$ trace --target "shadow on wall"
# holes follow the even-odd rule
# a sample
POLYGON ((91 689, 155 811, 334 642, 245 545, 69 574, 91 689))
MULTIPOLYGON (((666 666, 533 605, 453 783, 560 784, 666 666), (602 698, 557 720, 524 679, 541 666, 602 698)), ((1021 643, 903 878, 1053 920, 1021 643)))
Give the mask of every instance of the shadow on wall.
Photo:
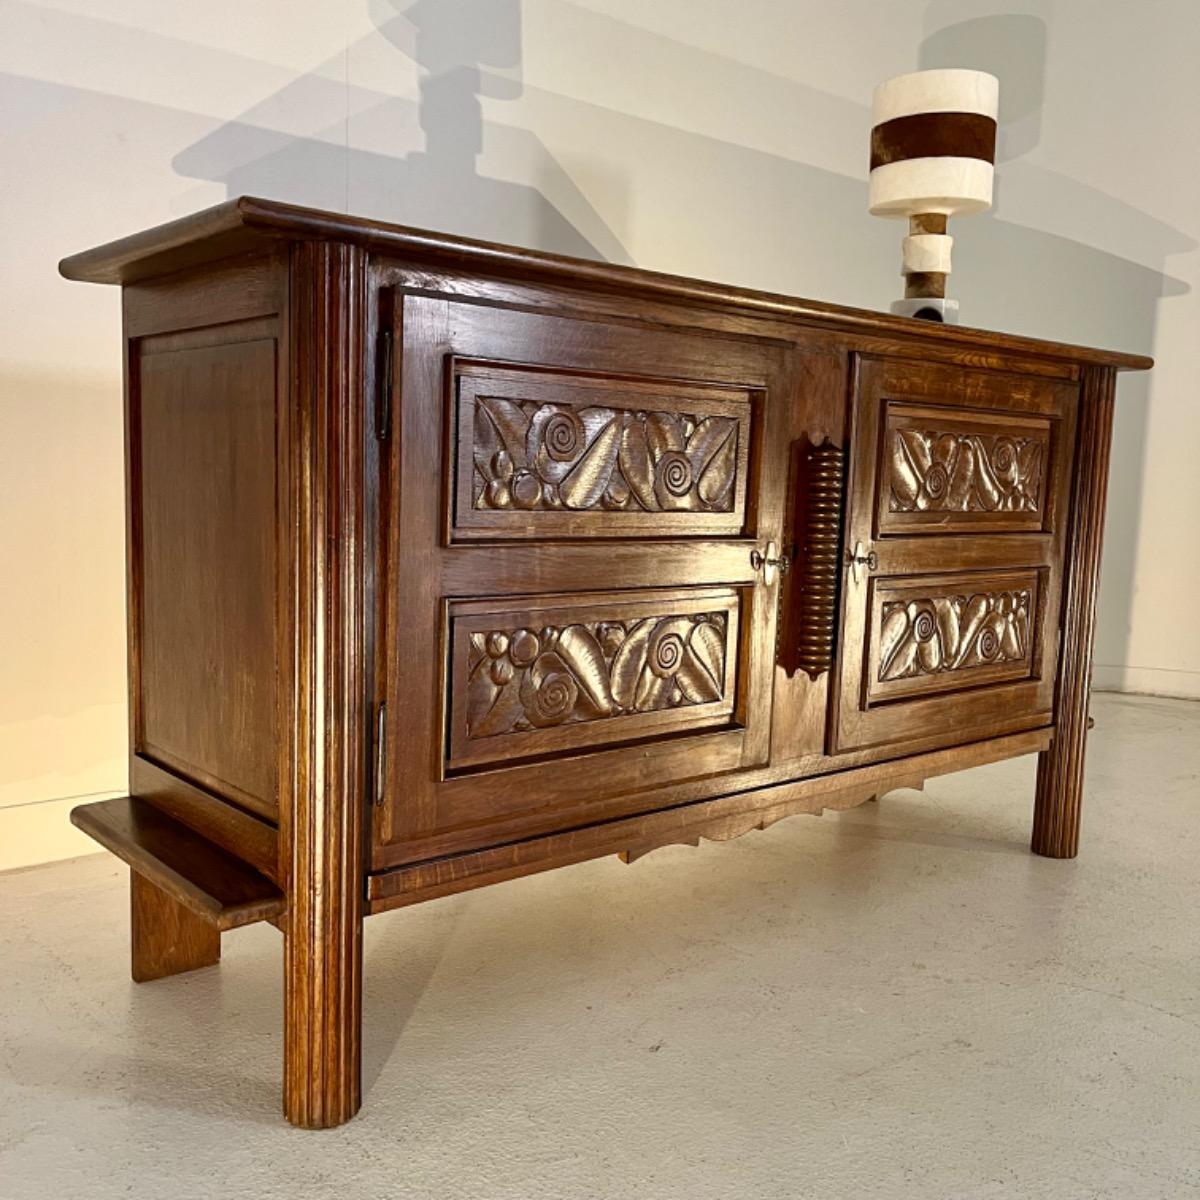
MULTIPOLYGON (((981 16, 948 24, 925 35, 918 52, 918 70, 946 67, 965 67, 987 71, 1001 79, 1001 110, 996 161, 1010 161, 1035 148, 1040 139, 1041 119, 1045 89, 1047 26, 1043 18, 1023 13, 981 16)), ((926 29, 942 14, 961 17, 965 7, 959 0, 952 5, 936 0, 928 6, 925 16, 926 29)))
MULTIPOLYGON (((534 131, 488 125, 485 131, 546 190, 486 177, 477 170, 485 133, 483 100, 532 100, 532 112, 558 110, 578 131, 578 146, 629 146, 656 168, 635 180, 646 235, 640 245, 689 239, 689 272, 728 277, 730 260, 741 267, 736 283, 881 307, 899 290, 899 275, 885 291, 886 263, 898 259, 899 226, 866 219, 863 179, 566 97, 526 90, 521 78, 520 0, 419 0, 377 12, 377 30, 391 47, 422 67, 418 104, 400 96, 356 92, 344 143, 270 133, 257 121, 282 105, 327 101, 334 113, 345 103, 324 69, 298 79, 288 90, 181 152, 173 164, 181 174, 223 182, 231 194, 262 194, 607 261, 631 261, 619 238, 571 181, 534 131), (425 148, 400 154, 385 150, 418 124, 425 148)), ((954 65, 990 70, 1003 81, 996 211, 956 227, 960 248, 953 286, 969 323, 1150 353, 1153 349, 1158 299, 1180 289, 1161 270, 1167 255, 1187 248, 1185 238, 1150 217, 1056 173, 1021 162, 1040 140, 1048 36, 1046 20, 1026 13, 994 14, 995 3, 935 0, 927 6, 919 68, 954 65), (1004 219, 1006 186, 1059 222, 1064 214, 1103 211, 1105 231, 1120 230, 1119 245, 1136 245, 1138 261, 1106 253, 1072 237, 1004 219)), ((625 38, 629 70, 653 62, 733 98, 767 88, 782 120, 795 122, 796 144, 837 105, 836 127, 866 144, 868 109, 794 85, 782 96, 778 78, 564 4, 577 23, 597 22, 597 36, 625 38)), ((1146 432, 1146 380, 1125 381, 1117 421, 1099 641, 1103 661, 1125 661, 1146 432)), ((645 264, 679 270, 675 262, 645 264)))
MULTIPOLYGON (((376 0, 374 17, 378 35, 396 50, 397 71, 410 58, 420 64, 419 101, 352 88, 330 78, 343 64, 332 60, 179 154, 173 164, 181 174, 225 183, 230 196, 255 194, 489 239, 513 241, 564 254, 628 263, 625 249, 531 131, 520 131, 522 160, 536 162, 538 176, 552 176, 557 191, 568 191, 574 223, 536 187, 487 177, 477 170, 484 144, 483 99, 516 100, 522 95, 520 0, 376 0), (257 121, 281 110, 345 113, 344 144, 321 137, 293 137, 264 128, 257 121), (423 133, 424 149, 397 153, 353 144, 359 137, 377 146, 393 146, 416 126, 423 133)), ((372 35, 346 50, 346 63, 377 36, 372 35)))
MULTIPOLYGON (((555 112, 577 132, 573 147, 633 147, 639 162, 655 164, 636 178, 642 245, 688 244, 687 264, 659 260, 644 265, 729 278, 728 262, 739 263, 737 283, 880 307, 899 292, 899 271, 885 290, 886 264, 898 260, 899 226, 866 218, 863 179, 523 85, 520 0, 375 0, 377 32, 402 60, 420 64, 419 100, 353 89, 344 142, 274 133, 259 123, 281 107, 315 104, 336 113, 347 104, 333 62, 295 81, 287 90, 181 152, 173 164, 181 174, 222 182, 231 194, 260 194, 585 257, 631 262, 618 235, 574 184, 533 130, 484 123, 483 100, 531 101, 530 113, 555 112), (544 189, 487 177, 478 170, 486 132, 526 178, 538 178, 544 189), (394 154, 389 148, 420 126, 424 148, 394 154)), ((968 66, 991 71, 1002 80, 997 203, 994 213, 955 226, 960 248, 953 286, 968 323, 1149 353, 1153 350, 1158 299, 1181 289, 1161 270, 1167 256, 1191 245, 1177 231, 1072 179, 1021 161, 1040 141, 1048 39, 1047 20, 1027 13, 995 13, 995 0, 930 0, 917 67, 968 66), (1075 230, 1066 214, 1103 212, 1095 241, 1137 248, 1136 260, 1105 252, 1060 231, 1075 230), (1019 194, 1027 216, 1036 204, 1039 228, 1006 219, 1005 188, 1019 194)), ((628 70, 660 68, 732 98, 765 92, 782 121, 794 123, 796 146, 811 144, 818 123, 834 127, 866 145, 868 109, 792 83, 563 2, 578 31, 623 42, 628 70)), ((1099 641, 1102 661, 1125 661, 1146 432, 1146 380, 1125 381, 1117 421, 1099 641)))
MULTIPOLYGON (((1159 299, 1189 290, 1162 270, 1168 256, 1195 247, 1191 239, 1146 214, 1063 175, 1019 161, 1040 142, 1048 36, 1046 19, 1021 12, 995 14, 996 0, 931 0, 924 15, 926 34, 918 54, 919 69, 955 66, 989 71, 1001 80, 995 210, 984 219, 965 222, 954 230, 964 244, 963 271, 955 270, 953 283, 972 322, 1149 354, 1153 353, 1159 299), (1135 249, 1139 262, 1119 257, 1074 240, 1005 221, 1005 193, 1020 188, 1025 213, 1035 204, 1048 227, 1085 225, 1113 244, 1135 249)), ((1117 663, 1127 662, 1145 459, 1149 379, 1142 373, 1123 379, 1115 419, 1097 633, 1097 661, 1117 663)), ((1052 3, 1038 9, 1052 19, 1052 3)))
MULTIPOLYGON (((187 145, 169 161, 181 177, 219 182, 229 195, 255 194, 560 252, 722 279, 731 283, 883 309, 899 292, 900 224, 869 218, 864 207, 869 96, 856 103, 562 0, 548 0, 557 35, 638 77, 659 77, 677 104, 658 108, 655 96, 635 103, 640 113, 677 114, 657 120, 620 109, 620 93, 598 103, 531 87, 522 79, 522 7, 519 0, 370 0, 376 30, 218 128, 202 115, 149 105, 134 99, 8 77, 18 123, 26 109, 45 133, 50 108, 62 109, 77 141, 86 129, 108 138, 92 188, 121 188, 120 155, 159 145, 187 145), (603 180, 604 200, 594 202, 574 180, 603 180)), ((1040 16, 994 14, 1004 0, 930 0, 924 15, 925 38, 909 66, 982 66, 1002 78, 1001 152, 995 213, 959 222, 953 289, 970 324, 1144 352, 1153 350, 1158 300, 1183 289, 1163 273, 1166 258, 1194 244, 1154 218, 1026 158, 1040 137, 1051 6, 1039 5, 1040 16)), ((1124 661, 1145 437, 1145 379, 1133 376, 1121 386, 1101 608, 1101 661, 1124 661)), ((75 38, 110 39, 127 53, 153 54, 152 33, 127 44, 100 23, 79 23, 75 38)), ((215 50, 181 47, 202 70, 219 70, 215 50)))

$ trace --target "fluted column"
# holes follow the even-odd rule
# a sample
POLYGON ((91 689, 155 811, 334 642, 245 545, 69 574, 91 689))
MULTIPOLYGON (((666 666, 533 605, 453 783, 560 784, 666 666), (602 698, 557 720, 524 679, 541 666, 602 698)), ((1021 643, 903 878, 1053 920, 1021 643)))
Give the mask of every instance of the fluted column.
POLYGON ((292 660, 287 665, 292 700, 282 822, 288 858, 288 910, 285 931, 285 1030, 284 1109, 289 1122, 308 1128, 334 1127, 352 1117, 361 1103, 361 936, 363 896, 362 820, 365 780, 363 745, 364 596, 363 589, 363 251, 337 243, 306 242, 293 246, 291 269, 290 533, 287 546, 291 605, 288 620, 292 660))
POLYGON ((1081 396, 1069 521, 1064 610, 1060 639, 1061 660, 1054 743, 1039 756, 1032 840, 1033 852, 1058 859, 1075 857, 1078 850, 1092 665, 1096 599, 1106 501, 1116 372, 1110 368, 1090 368, 1085 376, 1081 396))

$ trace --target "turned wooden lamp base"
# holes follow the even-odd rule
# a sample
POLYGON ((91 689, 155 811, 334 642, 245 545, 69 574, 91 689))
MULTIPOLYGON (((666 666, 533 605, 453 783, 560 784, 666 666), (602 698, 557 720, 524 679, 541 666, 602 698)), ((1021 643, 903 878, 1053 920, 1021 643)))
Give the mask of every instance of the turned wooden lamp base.
POLYGON ((910 216, 909 234, 903 240, 902 270, 905 278, 905 294, 903 299, 893 302, 890 309, 894 314, 955 325, 958 320, 958 301, 946 298, 946 286, 951 267, 951 251, 953 240, 946 232, 948 219, 943 213, 921 213, 910 216))

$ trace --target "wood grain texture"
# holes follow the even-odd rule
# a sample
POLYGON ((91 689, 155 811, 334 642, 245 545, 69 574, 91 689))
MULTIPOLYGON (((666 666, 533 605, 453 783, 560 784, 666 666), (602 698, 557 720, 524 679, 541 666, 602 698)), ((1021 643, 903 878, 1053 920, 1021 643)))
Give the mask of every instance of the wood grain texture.
MULTIPOLYGON (((827 444, 842 454, 843 469, 833 529, 837 539, 836 559, 832 564, 835 638, 841 570, 842 507, 845 493, 845 465, 849 434, 847 416, 851 356, 833 344, 818 352, 797 356, 792 388, 800 401, 791 406, 784 433, 792 447, 791 498, 786 506, 793 528, 785 533, 785 544, 794 562, 781 587, 781 609, 785 625, 782 652, 777 656, 772 707, 771 752, 772 768, 788 775, 817 769, 825 752, 832 667, 814 678, 796 668, 794 659, 789 659, 789 649, 798 646, 798 635, 794 631, 805 594, 804 560, 802 546, 805 515, 804 447, 827 444)), ((836 641, 832 659, 836 662, 836 641)))
POLYGON ((850 808, 899 787, 919 787, 926 778, 1043 749, 1051 737, 1049 730, 1037 730, 854 770, 665 809, 639 817, 616 820, 371 875, 368 881, 369 911, 373 913, 614 853, 638 855, 668 844, 693 844, 700 837, 724 840, 796 813, 818 814, 824 810, 850 808))
POLYGON ((912 113, 885 121, 872 128, 870 146, 870 170, 884 165, 925 157, 964 157, 978 159, 988 163, 994 162, 997 127, 996 119, 981 113, 969 112, 937 111, 912 113))
POLYGON ((1032 668, 1033 636, 1038 614, 1040 571, 1025 570, 1008 573, 975 572, 914 580, 902 577, 874 582, 870 603, 871 636, 877 648, 871 655, 872 673, 867 682, 868 702, 1030 677, 1032 668))
POLYGON ((281 575, 272 576, 281 496, 269 486, 276 475, 279 399, 286 387, 285 365, 275 352, 273 370, 266 365, 261 343, 279 343, 286 277, 277 256, 260 254, 124 288, 127 620, 128 626, 130 789, 277 883, 282 879, 275 819, 277 773, 264 741, 274 739, 276 643, 281 575), (189 584, 193 553, 208 563, 198 588, 189 584), (142 395, 143 366, 159 378, 157 397, 142 395), (155 762, 145 755, 147 726, 162 755, 155 762), (218 711, 224 723, 203 728, 218 711), (150 685, 150 705, 145 704, 143 681, 150 685), (178 422, 170 414, 186 401, 178 422))
POLYGON ((221 896, 214 861, 264 889, 262 914, 285 930, 285 1114, 314 1129, 345 1122, 360 1105, 361 916, 613 852, 632 860, 661 845, 736 838, 793 814, 849 807, 933 775, 1040 750, 1035 851, 1075 852, 1095 581, 1114 370, 1150 366, 1148 359, 823 305, 243 198, 63 263, 68 277, 126 281, 132 730, 131 789, 171 830, 170 847, 106 834, 134 864, 134 972, 149 978, 216 960, 212 928, 253 911, 221 896), (829 474, 806 479, 801 447, 828 454, 829 474))
POLYGON ((273 818, 278 808, 274 757, 261 751, 276 742, 276 494, 275 490, 276 348, 273 320, 224 325, 218 334, 172 334, 135 341, 136 378, 133 435, 138 469, 132 482, 137 538, 130 551, 135 560, 138 667, 133 700, 136 752, 250 811, 273 818))
POLYGON ((594 592, 582 597, 537 597, 516 611, 493 601, 453 602, 449 605, 450 699, 448 763, 452 767, 511 761, 520 757, 586 750, 607 743, 725 724, 733 711, 738 649, 739 594, 733 589, 701 591, 594 592))
POLYGON ((228 333, 218 327, 224 324, 278 316, 286 304, 287 261, 285 248, 271 245, 268 252, 219 263, 207 264, 168 277, 130 285, 123 289, 124 326, 127 338, 139 338, 177 331, 196 331, 209 327, 218 338, 228 333))
POLYGON ((130 794, 145 800, 199 834, 205 839, 246 863, 278 885, 282 884, 284 876, 280 869, 278 832, 275 824, 260 816, 246 811, 197 785, 173 774, 163 767, 133 753, 130 763, 130 794))
POLYGON ((897 316, 506 246, 251 197, 239 197, 209 209, 63 259, 58 268, 65 278, 104 283, 129 282, 268 246, 276 239, 332 239, 415 264, 469 271, 488 278, 550 281, 637 297, 740 310, 857 334, 874 334, 904 342, 929 340, 989 352, 999 349, 1047 358, 1113 365, 1123 369, 1148 370, 1153 361, 1145 356, 1106 351, 956 326, 939 326, 933 334, 915 327, 917 323, 897 316))
POLYGON ((451 517, 454 536, 547 537, 738 533, 742 532, 753 401, 745 391, 677 382, 665 384, 550 371, 464 365, 456 370, 451 385, 457 393, 455 509, 451 517))
MULTIPOLYGON (((386 778, 374 828, 373 867, 423 853, 429 839, 498 822, 512 815, 610 799, 683 779, 711 778, 767 762, 778 584, 753 568, 751 553, 782 537, 788 446, 781 427, 788 418, 791 352, 771 340, 702 336, 684 325, 661 329, 620 322, 402 295, 393 307, 397 408, 382 506, 390 515, 386 608, 379 611, 387 733, 386 778), (559 417, 569 472, 579 450, 563 396, 575 414, 600 413, 581 441, 619 459, 625 444, 631 491, 644 484, 653 492, 652 461, 663 472, 674 461, 703 480, 721 448, 684 420, 703 414, 728 418, 732 494, 727 512, 688 507, 666 512, 477 510, 476 418, 506 426, 508 442, 496 426, 487 441, 486 468, 503 452, 516 473, 539 461, 552 472, 542 427, 559 417), (621 660, 617 691, 633 682, 633 697, 609 698, 616 658, 582 664, 602 624, 611 639, 613 623, 726 611, 721 694, 693 705, 672 704, 679 675, 645 677, 639 652, 658 627, 643 627, 621 660), (594 719, 541 727, 529 718, 521 697, 533 698, 529 674, 499 663, 495 696, 481 674, 471 688, 468 632, 509 638, 522 631, 566 630, 573 623, 589 628, 567 634, 575 664, 543 661, 560 699, 575 690, 577 718, 587 705, 585 677, 595 677, 594 719), (722 596, 712 607, 671 595, 665 608, 653 606, 664 582, 722 596), (499 545, 465 526, 464 515, 503 518, 508 539, 499 545), (512 707, 508 734, 495 733, 484 719, 500 723, 512 707), (576 520, 569 541, 551 518, 576 520), (615 596, 642 591, 639 608, 615 596), (568 595, 578 615, 554 611, 568 595)), ((695 634, 699 655, 716 643, 713 633, 695 634)), ((687 685, 700 696, 703 682, 693 672, 687 685)), ((692 653, 682 659, 685 674, 699 662, 692 653)), ((670 627, 658 631, 674 646, 670 627)))
POLYGON ((1054 743, 1039 756, 1032 839, 1032 851, 1048 857, 1071 858, 1078 854, 1095 626, 1095 609, 1106 503, 1114 403, 1115 373, 1110 369, 1091 369, 1084 380, 1072 492, 1061 655, 1059 669, 1054 743))
POLYGON ((1009 413, 959 413, 951 417, 934 405, 911 406, 890 402, 884 405, 885 427, 882 446, 886 475, 879 489, 878 530, 882 533, 914 533, 926 530, 936 533, 1042 529, 1045 521, 1044 487, 1051 447, 1052 423, 1040 417, 1026 418, 1009 413))
MULTIPOLYGON (((839 645, 830 749, 837 752, 904 739, 942 729, 948 741, 995 734, 997 722, 1025 712, 1039 724, 1048 722, 1053 707, 1066 527, 1078 389, 1071 384, 889 359, 858 359, 852 394, 852 433, 844 548, 858 550, 860 564, 843 563, 839 645), (1038 512, 1009 511, 1002 503, 970 513, 955 511, 925 524, 906 523, 927 514, 889 512, 897 483, 897 466, 887 435, 915 420, 920 426, 940 425, 950 437, 1014 438, 1024 429, 1040 429, 1049 463, 1039 487, 1038 512)), ((945 476, 966 497, 981 484, 974 459, 969 470, 945 476)), ((1000 463, 1015 473, 1019 459, 1015 450, 1000 463)))
POLYGON ((142 798, 124 797, 77 806, 71 813, 71 822, 113 853, 172 900, 218 930, 225 930, 276 917, 284 911, 284 899, 277 887, 240 860, 206 840, 142 798))
POLYGON ((363 254, 353 246, 303 242, 292 249, 291 320, 293 433, 290 458, 292 528, 289 638, 293 651, 285 774, 290 803, 282 807, 282 833, 288 853, 289 914, 285 932, 284 1110, 289 1122, 306 1128, 325 1128, 345 1122, 359 1109, 361 1097, 362 815, 366 801, 363 570, 363 447, 366 413, 362 375, 365 352, 363 322, 363 254))
POLYGON ((845 491, 845 453, 841 447, 826 441, 818 446, 804 446, 798 497, 797 526, 802 532, 794 553, 793 572, 799 587, 799 599, 789 607, 795 615, 784 627, 785 653, 793 665, 814 680, 831 668, 836 647, 838 588, 842 570, 841 534, 845 491))
POLYGON ((131 937, 131 976, 135 982, 147 982, 216 964, 220 961, 221 931, 217 925, 188 908, 134 869, 130 871, 131 937))

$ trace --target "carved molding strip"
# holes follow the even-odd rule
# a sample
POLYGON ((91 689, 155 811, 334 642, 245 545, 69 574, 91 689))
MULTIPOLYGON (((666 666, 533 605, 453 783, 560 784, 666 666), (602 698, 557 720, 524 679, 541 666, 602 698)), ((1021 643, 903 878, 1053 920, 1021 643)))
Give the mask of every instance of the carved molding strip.
POLYGON ((779 821, 794 815, 820 815, 826 811, 846 811, 902 788, 924 790, 925 778, 920 775, 907 775, 881 782, 850 785, 818 797, 791 801, 768 809, 732 814, 693 824, 673 835, 617 852, 619 857, 627 866, 655 850, 672 845, 699 847, 700 841, 719 842, 730 841, 755 831, 764 831, 779 821))
POLYGON ((890 513, 935 512, 1038 512, 1041 503, 1045 442, 1040 436, 1016 437, 1000 434, 958 434, 941 430, 922 430, 915 428, 892 428, 889 452, 890 513))
POLYGON ((725 692, 726 612, 715 612, 625 621, 602 621, 538 629, 503 628, 471 633, 468 662, 467 735, 474 739, 708 703, 721 699, 725 692))
POLYGON ((1025 660, 1030 652, 1032 603, 1030 589, 1016 589, 969 595, 944 596, 906 601, 889 601, 882 604, 880 648, 878 669, 880 681, 898 680, 1025 660))
POLYGON ((478 396, 475 403, 473 507, 477 510, 573 511, 730 513, 734 509, 738 456, 738 420, 728 416, 519 401, 497 396, 478 396))

